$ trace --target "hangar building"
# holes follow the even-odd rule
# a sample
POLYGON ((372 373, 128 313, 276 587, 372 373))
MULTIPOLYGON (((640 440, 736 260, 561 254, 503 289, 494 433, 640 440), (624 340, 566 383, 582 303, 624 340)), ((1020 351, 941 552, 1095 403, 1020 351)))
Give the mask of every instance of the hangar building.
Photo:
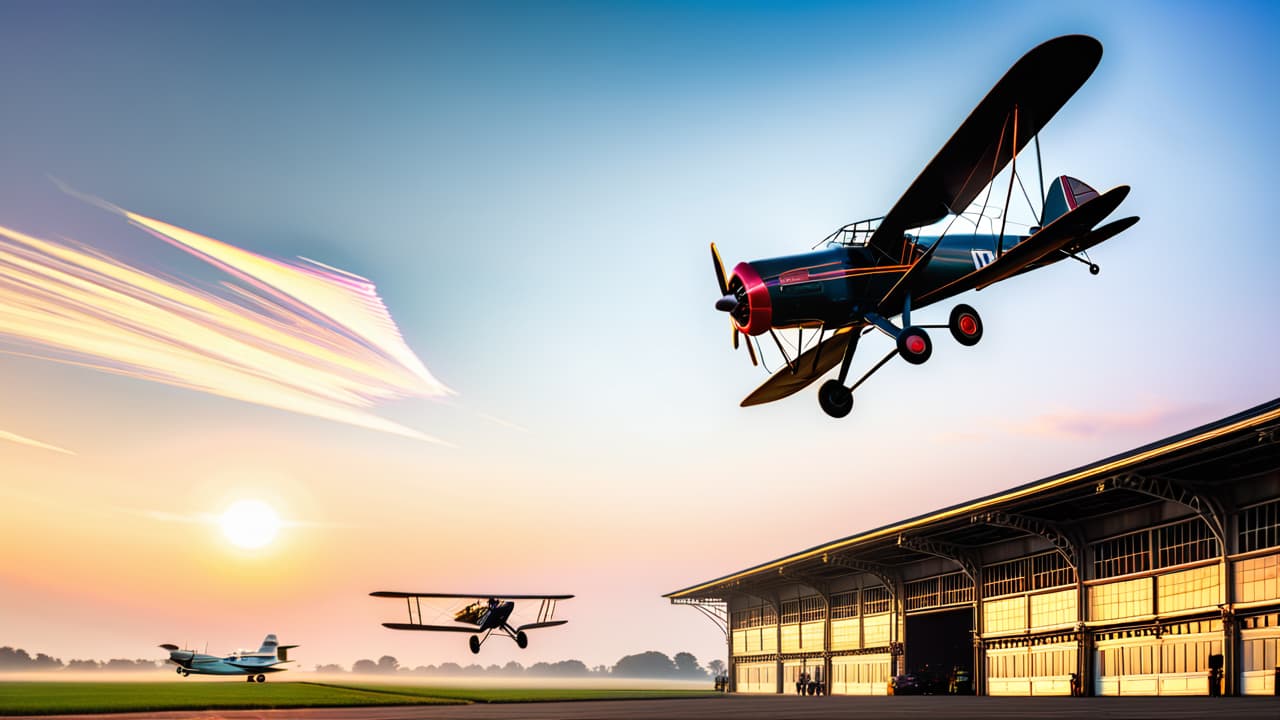
POLYGON ((727 635, 730 691, 745 693, 790 692, 802 671, 823 680, 828 693, 885 694, 892 675, 925 668, 970 670, 977 693, 993 695, 1071 695, 1074 674, 1083 695, 1209 695, 1211 665, 1222 663, 1221 691, 1226 694, 1275 694, 1280 638, 1280 404, 1279 400, 1078 469, 814 547, 667 594, 672 603, 692 605, 716 620, 727 635))

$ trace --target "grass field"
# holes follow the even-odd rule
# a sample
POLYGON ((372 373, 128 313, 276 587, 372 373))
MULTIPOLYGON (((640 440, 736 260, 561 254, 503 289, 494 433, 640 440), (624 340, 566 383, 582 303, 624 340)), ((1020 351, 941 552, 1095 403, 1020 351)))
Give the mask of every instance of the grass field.
POLYGON ((509 688, 362 684, 337 684, 302 682, 270 682, 262 684, 229 681, 192 683, 156 682, 0 682, 0 715, 36 715, 99 712, 141 712, 166 710, 247 709, 429 704, 496 703, 701 697, 719 694, 710 691, 682 690, 509 688))

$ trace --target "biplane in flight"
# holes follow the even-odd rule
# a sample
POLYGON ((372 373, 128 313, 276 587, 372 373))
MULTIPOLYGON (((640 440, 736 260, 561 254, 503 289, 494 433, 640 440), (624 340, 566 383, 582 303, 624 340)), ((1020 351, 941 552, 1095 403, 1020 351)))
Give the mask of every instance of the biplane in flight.
POLYGON ((371 592, 372 597, 405 599, 407 608, 409 623, 383 623, 384 627, 397 630, 470 633, 469 646, 472 652, 478 654, 483 643, 495 632, 510 638, 522 649, 528 646, 527 631, 564 625, 569 621, 554 619, 556 602, 571 599, 574 595, 521 595, 418 593, 390 591, 371 592), (422 599, 441 599, 466 601, 466 605, 453 613, 454 625, 423 624, 422 599), (515 600, 541 600, 536 621, 513 627, 508 621, 515 610, 515 600))
POLYGON ((927 329, 946 328, 960 345, 973 346, 983 337, 983 323, 976 309, 962 303, 952 308, 947 325, 913 325, 915 311, 948 298, 1068 258, 1084 263, 1094 275, 1100 268, 1087 257, 1087 250, 1131 227, 1139 218, 1129 217, 1098 226, 1130 192, 1124 184, 1101 194, 1080 180, 1061 174, 1044 192, 1037 134, 1095 70, 1102 56, 1102 44, 1087 35, 1068 35, 1047 41, 1031 50, 1010 68, 884 216, 845 225, 820 242, 825 248, 808 253, 739 263, 728 276, 714 242, 711 249, 721 297, 714 306, 731 317, 734 348, 743 333, 753 365, 757 363, 756 336, 770 333, 786 364, 740 403, 745 407, 775 401, 800 391, 839 364, 838 376, 819 386, 819 403, 828 416, 846 417, 853 408, 853 391, 896 355, 915 365, 928 361, 933 349, 927 329), (1005 226, 1015 180, 1031 204, 1017 171, 1019 154, 1034 138, 1042 201, 1036 222, 1020 234, 1005 226), (973 231, 948 232, 987 187, 979 217, 984 218, 997 176, 1012 165, 998 232, 992 217, 985 228, 973 221, 973 231), (860 337, 877 329, 894 340, 895 348, 852 384, 846 384, 860 337), (776 333, 780 328, 797 330, 792 358, 776 333), (951 217, 950 221, 936 237, 918 233, 951 217), (806 350, 804 329, 816 330, 817 343, 806 350))
POLYGON ((288 651, 299 645, 279 645, 275 634, 268 634, 258 651, 240 650, 223 657, 182 649, 172 643, 158 646, 170 652, 168 661, 177 665, 176 672, 184 678, 193 674, 202 675, 245 676, 248 682, 265 682, 267 673, 280 672, 289 669, 282 666, 289 662, 288 651))

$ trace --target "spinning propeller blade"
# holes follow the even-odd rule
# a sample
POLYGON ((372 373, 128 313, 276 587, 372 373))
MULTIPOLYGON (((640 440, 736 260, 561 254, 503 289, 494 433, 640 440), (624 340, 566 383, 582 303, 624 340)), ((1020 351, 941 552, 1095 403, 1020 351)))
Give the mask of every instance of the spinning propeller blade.
POLYGON ((717 277, 719 288, 722 296, 730 295, 723 263, 714 242, 711 242, 710 246, 717 277))
MULTIPOLYGON (((721 297, 715 304, 716 309, 731 314, 737 309, 738 299, 730 292, 724 266, 715 243, 711 242, 710 247, 719 289, 721 293, 721 297)), ((731 315, 730 319, 732 331, 732 344, 735 351, 740 345, 740 332, 731 315)), ((753 366, 758 365, 758 361, 749 339, 746 344, 753 366)))

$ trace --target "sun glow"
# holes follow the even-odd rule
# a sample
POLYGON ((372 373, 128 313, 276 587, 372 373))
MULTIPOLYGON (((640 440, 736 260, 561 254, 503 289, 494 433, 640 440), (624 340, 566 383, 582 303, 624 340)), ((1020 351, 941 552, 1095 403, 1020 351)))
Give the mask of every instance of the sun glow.
POLYGON ((220 517, 219 523, 224 534, 230 542, 238 547, 246 549, 256 549, 268 545, 276 536, 281 526, 280 518, 271 506, 259 500, 241 500, 232 504, 220 517))

